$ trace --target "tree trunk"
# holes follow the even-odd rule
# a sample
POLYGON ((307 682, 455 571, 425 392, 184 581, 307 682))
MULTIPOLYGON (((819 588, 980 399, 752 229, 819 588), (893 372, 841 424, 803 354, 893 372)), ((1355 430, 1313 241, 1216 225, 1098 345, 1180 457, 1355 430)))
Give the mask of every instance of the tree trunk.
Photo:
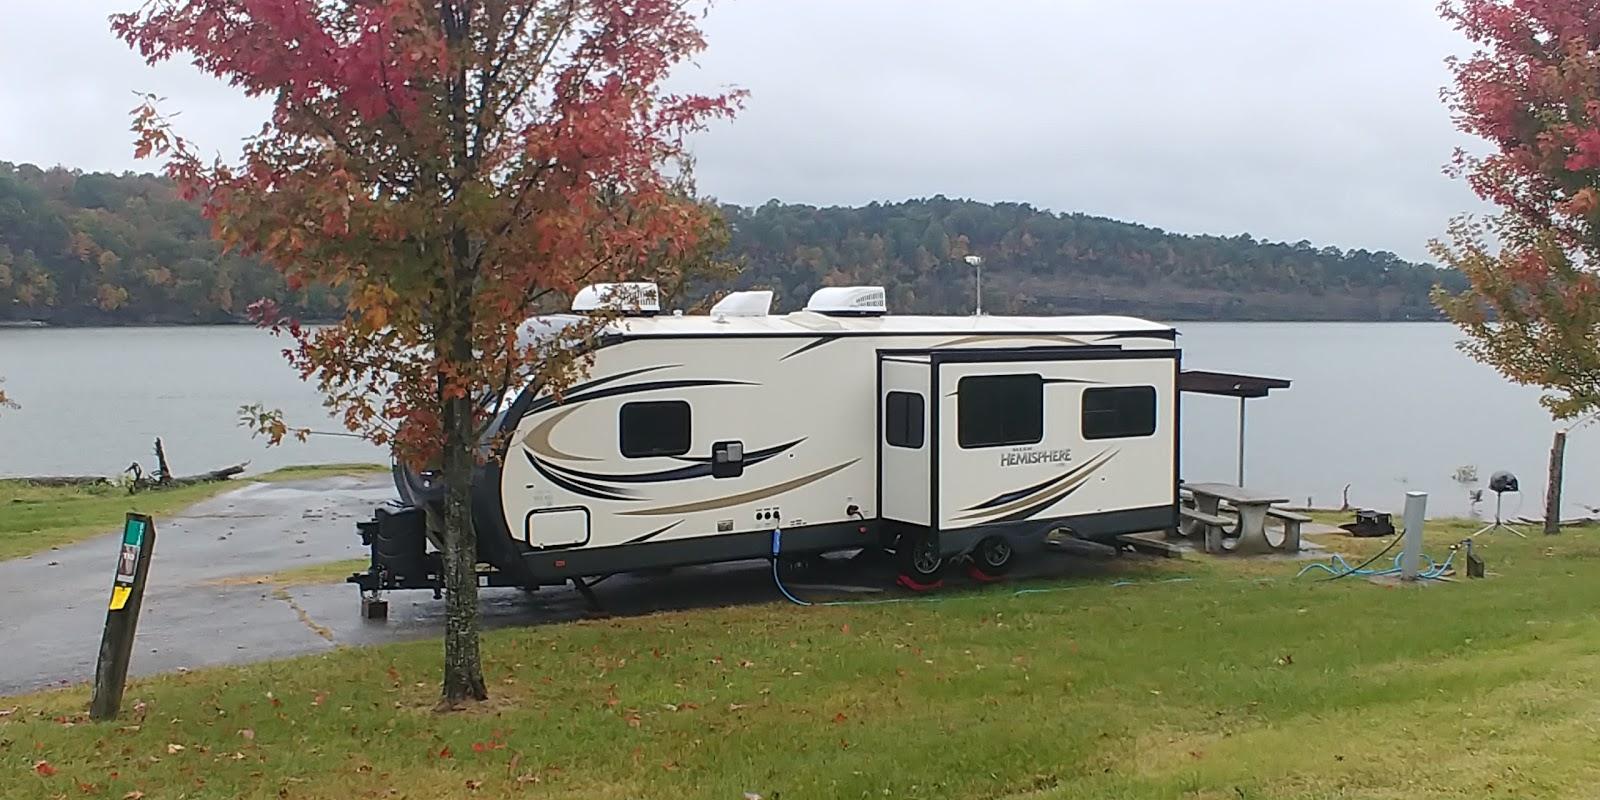
POLYGON ((468 701, 480 701, 488 698, 481 665, 478 620, 479 597, 476 574, 477 554, 475 531, 472 520, 470 486, 475 460, 470 434, 473 421, 471 402, 465 398, 446 401, 444 423, 446 443, 444 454, 444 475, 446 484, 443 564, 446 602, 443 702, 446 707, 457 707, 468 701))
POLYGON ((1565 430, 1555 432, 1550 453, 1548 480, 1545 507, 1544 534, 1553 535, 1560 532, 1560 516, 1564 458, 1564 451, 1567 435, 1565 430))

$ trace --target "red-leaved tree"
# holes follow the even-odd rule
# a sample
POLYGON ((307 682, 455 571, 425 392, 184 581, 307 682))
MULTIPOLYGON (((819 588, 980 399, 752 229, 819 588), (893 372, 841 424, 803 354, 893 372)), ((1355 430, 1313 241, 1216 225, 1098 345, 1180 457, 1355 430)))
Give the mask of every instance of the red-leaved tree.
MULTIPOLYGON (((203 161, 150 100, 134 112, 138 155, 165 158, 167 174, 202 207, 223 245, 260 256, 281 271, 291 287, 332 286, 349 297, 344 317, 331 327, 305 327, 258 307, 260 321, 294 338, 286 356, 352 430, 392 446, 408 463, 441 462, 447 491, 442 514, 447 611, 443 700, 448 705, 486 696, 478 653, 476 547, 468 496, 476 444, 511 389, 534 378, 559 391, 585 368, 577 346, 593 325, 533 344, 519 342, 518 326, 545 296, 568 295, 586 281, 623 278, 696 252, 708 230, 709 216, 674 180, 686 133, 735 110, 739 94, 677 95, 661 88, 670 71, 704 46, 696 14, 684 0, 150 0, 138 11, 113 17, 113 30, 152 63, 179 57, 272 104, 270 121, 246 145, 238 163, 203 161)), ((262 422, 281 437, 288 429, 270 415, 262 422)))
MULTIPOLYGON (((1447 241, 1433 243, 1434 255, 1469 278, 1470 288, 1457 294, 1435 289, 1435 302, 1467 335, 1462 349, 1514 381, 1547 389, 1542 401, 1557 419, 1572 419, 1600 411, 1600 283, 1594 270, 1600 263, 1600 29, 1600 0, 1445 0, 1440 12, 1478 47, 1470 56, 1450 61, 1455 80, 1444 96, 1460 129, 1488 141, 1494 149, 1481 157, 1458 151, 1453 167, 1482 198, 1498 206, 1499 213, 1485 220, 1456 219, 1447 241)), ((1551 453, 1546 502, 1546 533, 1557 532, 1565 431, 1557 432, 1551 453)))

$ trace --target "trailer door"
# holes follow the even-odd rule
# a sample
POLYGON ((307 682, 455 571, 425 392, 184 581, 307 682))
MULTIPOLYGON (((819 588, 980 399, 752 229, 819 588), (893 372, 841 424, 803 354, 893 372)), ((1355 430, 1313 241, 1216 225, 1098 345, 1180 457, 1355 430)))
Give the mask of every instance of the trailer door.
POLYGON ((878 454, 879 508, 882 519, 922 526, 929 526, 931 515, 930 459, 933 446, 929 435, 928 412, 932 399, 932 370, 927 355, 879 354, 878 425, 879 429, 878 454))

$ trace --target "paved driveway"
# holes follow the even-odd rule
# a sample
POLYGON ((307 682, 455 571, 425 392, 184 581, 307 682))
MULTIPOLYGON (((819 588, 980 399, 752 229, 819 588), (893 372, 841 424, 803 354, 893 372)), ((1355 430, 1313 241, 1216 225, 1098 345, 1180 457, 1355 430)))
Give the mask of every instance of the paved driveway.
MULTIPOLYGON (((137 675, 306 654, 333 648, 439 635, 445 606, 426 592, 391 593, 389 621, 371 623, 360 618, 357 589, 345 583, 285 588, 251 582, 247 578, 312 564, 366 557, 354 525, 395 494, 387 477, 322 479, 288 483, 251 483, 157 522, 158 540, 130 671, 137 675)), ((110 534, 53 551, 0 563, 0 696, 91 680, 120 539, 110 534)), ((613 577, 596 590, 609 613, 628 614, 778 600, 765 561, 682 569, 660 577, 613 577)), ((488 627, 564 621, 584 616, 588 608, 571 588, 549 587, 532 594, 513 589, 483 590, 483 620, 488 627)), ((806 588, 813 592, 875 592, 893 577, 877 568, 837 564, 809 580, 826 580, 830 586, 806 588)), ((1030 564, 1030 574, 1058 574, 1085 566, 1081 560, 1052 557, 1030 564)))

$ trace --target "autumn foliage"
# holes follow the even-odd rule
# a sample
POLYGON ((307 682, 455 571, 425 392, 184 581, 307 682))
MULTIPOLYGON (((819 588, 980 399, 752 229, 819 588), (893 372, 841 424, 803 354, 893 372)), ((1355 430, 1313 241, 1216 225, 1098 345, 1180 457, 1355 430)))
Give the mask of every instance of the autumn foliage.
POLYGON ((1544 401, 1556 417, 1572 417, 1600 407, 1600 286, 1593 268, 1600 263, 1600 57, 1600 0, 1449 0, 1440 12, 1479 47, 1471 56, 1451 61, 1455 82, 1444 94, 1459 128, 1488 141, 1495 148, 1484 156, 1458 152, 1452 166, 1482 198, 1497 205, 1502 213, 1488 220, 1459 219, 1453 224, 1447 241, 1434 243, 1434 254, 1466 275, 1472 287, 1463 293, 1435 292, 1436 303, 1469 335, 1463 349, 1516 381, 1550 389, 1544 401))
MULTIPOLYGON (((113 17, 113 30, 152 63, 179 57, 272 104, 271 118, 236 162, 204 161, 151 100, 134 112, 137 153, 165 159, 167 174, 201 205, 223 246, 261 257, 282 272, 290 288, 335 286, 349 298, 343 319, 330 327, 304 327, 267 304, 255 309, 260 321, 293 338, 287 356, 352 430, 393 446, 408 462, 441 462, 448 491, 443 510, 447 607, 445 695, 448 702, 485 694, 477 671, 475 553, 468 490, 479 438, 512 389, 534 379, 557 389, 582 371, 578 347, 599 323, 575 327, 562 336, 527 342, 517 334, 528 313, 588 282, 660 270, 698 251, 710 219, 675 180, 687 133, 734 110, 738 95, 669 94, 661 86, 673 68, 704 47, 693 5, 679 0, 153 0, 136 12, 113 17)), ((262 426, 280 437, 289 429, 267 414, 262 426)))
POLYGON ((550 369, 547 353, 517 345, 516 329, 542 297, 571 293, 581 282, 632 274, 654 260, 692 250, 706 228, 707 212, 684 196, 660 168, 683 155, 682 135, 732 108, 733 96, 665 95, 657 87, 670 68, 703 45, 692 16, 670 0, 489 0, 485 2, 214 0, 163 0, 114 19, 114 30, 153 62, 182 55, 254 95, 273 97, 272 119, 236 163, 205 163, 150 102, 136 111, 137 154, 162 156, 186 196, 199 199, 223 245, 263 257, 283 272, 291 288, 334 285, 349 292, 347 315, 335 327, 305 328, 264 305, 259 317, 294 337, 291 361, 320 384, 349 426, 381 443, 395 440, 412 459, 434 459, 440 449, 439 398, 489 398, 529 370, 550 369), (454 359, 434 346, 448 319, 468 324, 473 354, 454 359))

